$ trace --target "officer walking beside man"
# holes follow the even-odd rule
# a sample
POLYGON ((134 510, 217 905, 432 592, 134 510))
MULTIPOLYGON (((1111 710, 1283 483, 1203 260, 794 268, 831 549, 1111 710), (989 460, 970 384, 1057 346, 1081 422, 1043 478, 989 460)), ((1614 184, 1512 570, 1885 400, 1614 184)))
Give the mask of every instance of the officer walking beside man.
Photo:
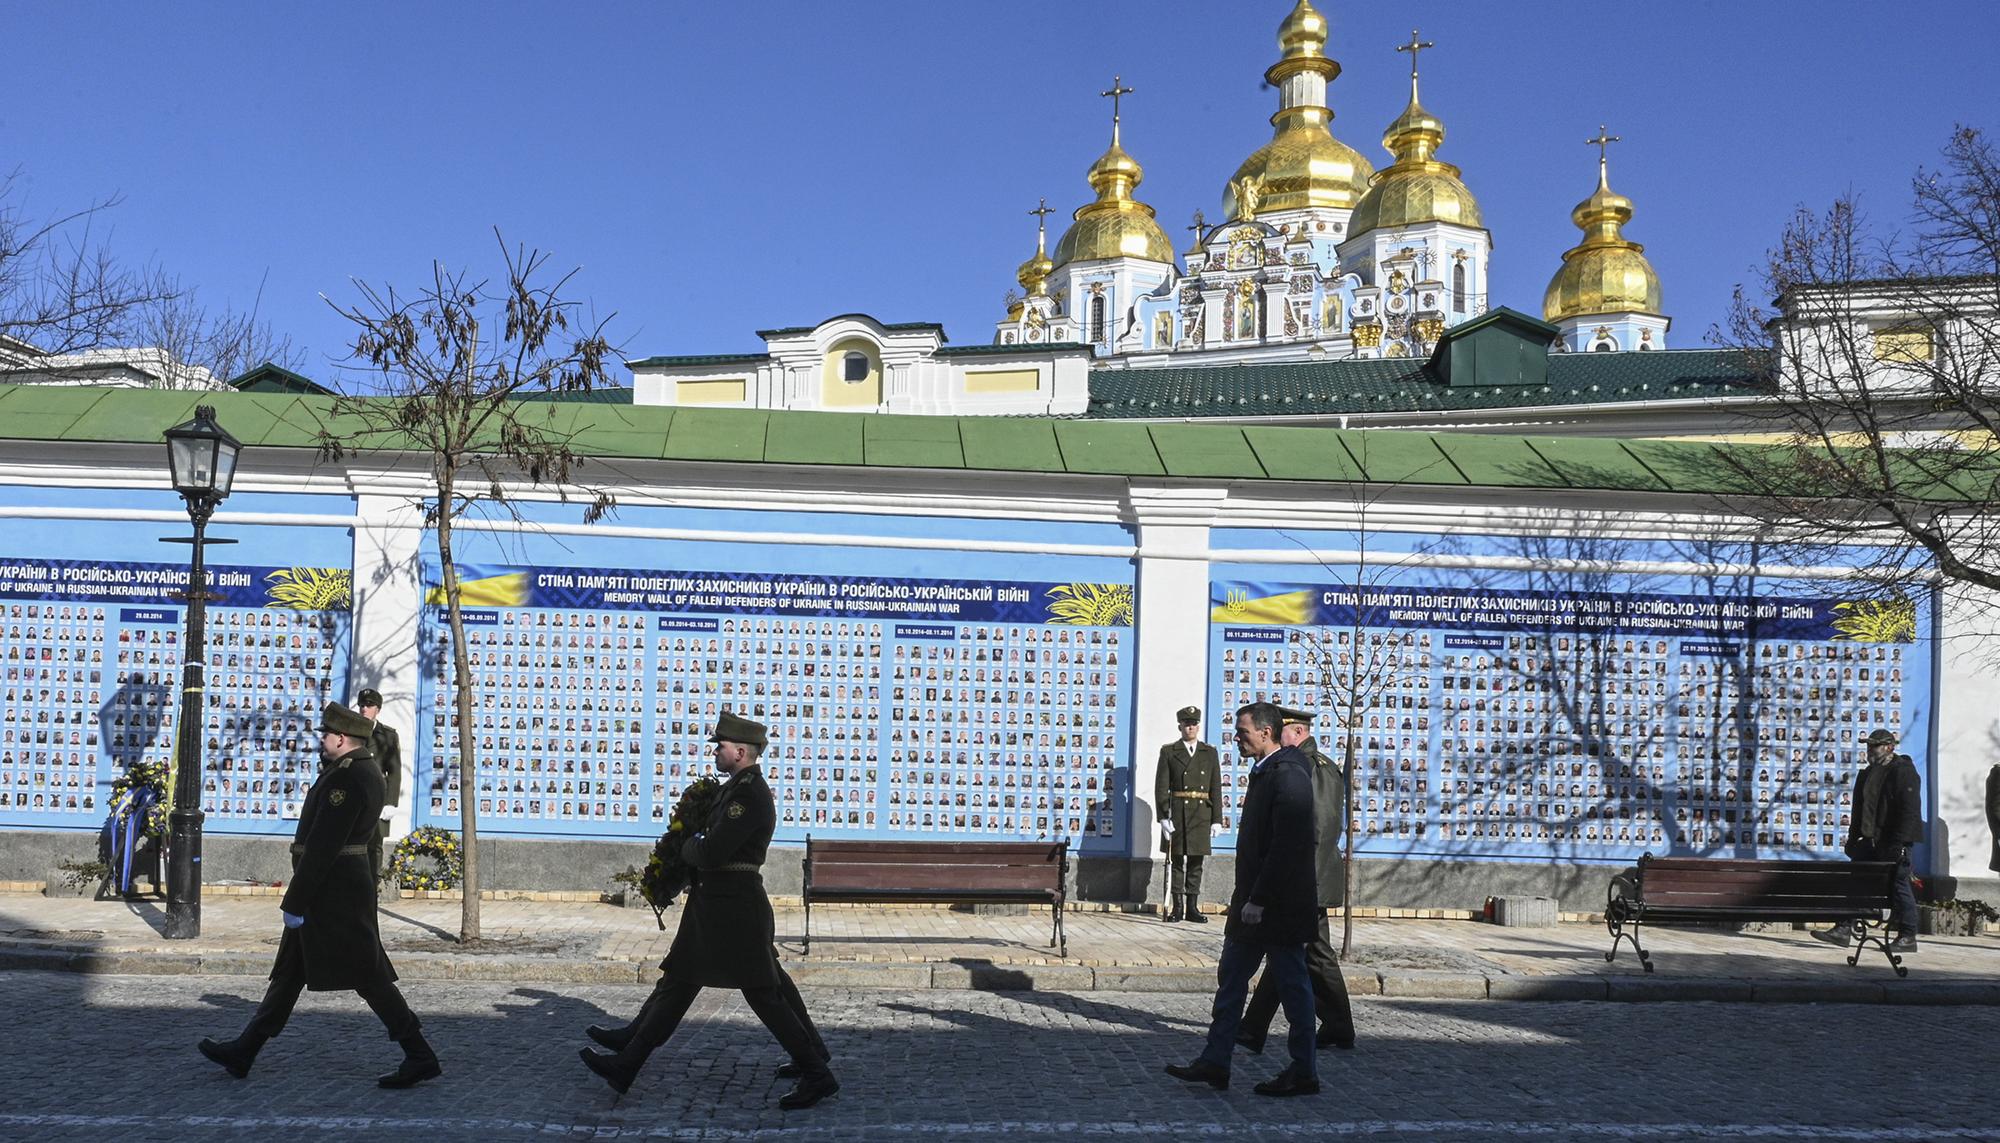
POLYGON ((1205 857, 1211 853, 1211 833, 1219 823, 1218 813, 1221 797, 1221 768, 1218 753, 1212 745, 1199 741, 1200 708, 1188 705, 1177 713, 1180 738, 1161 747, 1156 770, 1155 805, 1167 855, 1167 908, 1163 921, 1207 923, 1198 906, 1205 857))
POLYGON ((324 708, 319 726, 323 768, 305 797, 292 848, 293 875, 280 905, 284 928, 267 991, 241 1035, 228 1042, 205 1038, 197 1045, 201 1053, 239 1079, 246 1078, 261 1047, 284 1029, 302 990, 358 992, 406 1055, 398 1069, 377 1079, 382 1088, 406 1088, 442 1074, 438 1058, 421 1033, 419 1021, 395 985, 397 975, 380 943, 374 882, 368 863, 370 839, 375 836, 384 798, 383 777, 368 744, 375 724, 355 711, 331 701, 324 708))

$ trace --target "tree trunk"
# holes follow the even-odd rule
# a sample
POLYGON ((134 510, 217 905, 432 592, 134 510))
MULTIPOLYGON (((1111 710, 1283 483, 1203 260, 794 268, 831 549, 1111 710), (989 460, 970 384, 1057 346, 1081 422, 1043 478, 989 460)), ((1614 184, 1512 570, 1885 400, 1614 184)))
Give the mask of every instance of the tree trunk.
POLYGON ((444 596, 451 637, 452 662, 456 687, 455 713, 458 736, 462 871, 461 944, 470 944, 480 940, 480 913, 476 794, 477 786, 473 728, 473 686, 461 607, 460 582, 454 560, 451 504, 454 492, 454 474, 450 466, 440 466, 438 481, 439 493, 437 527, 444 596))

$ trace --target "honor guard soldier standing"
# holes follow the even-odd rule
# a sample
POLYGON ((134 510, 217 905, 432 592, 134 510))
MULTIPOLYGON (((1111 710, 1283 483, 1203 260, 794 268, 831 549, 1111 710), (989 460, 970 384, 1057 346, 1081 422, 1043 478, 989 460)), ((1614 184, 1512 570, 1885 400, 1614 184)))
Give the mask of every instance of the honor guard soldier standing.
POLYGON ((1212 745, 1199 741, 1200 708, 1188 705, 1176 713, 1181 737, 1161 747, 1156 771, 1155 802, 1168 860, 1166 921, 1208 922, 1198 909, 1204 859, 1211 851, 1211 831, 1217 826, 1221 792, 1220 758, 1212 745))
MULTIPOLYGON (((399 805, 402 775, 399 735, 396 730, 380 721, 380 712, 383 702, 380 692, 372 688, 361 690, 357 698, 357 711, 374 725, 369 741, 375 760, 382 772, 384 781, 384 812, 399 805)), ((378 886, 382 877, 384 845, 391 827, 391 819, 384 815, 370 844, 369 853, 371 867, 378 886)))
POLYGON ((201 1040, 198 1050, 238 1078, 246 1078, 260 1048, 284 1028, 302 990, 358 992, 404 1050, 405 1058, 397 1070, 379 1077, 380 1087, 406 1088, 441 1074, 439 1061, 419 1030, 419 1021, 393 982, 398 978, 380 943, 374 885, 367 862, 369 841, 377 828, 384 797, 382 775, 368 746, 373 723, 340 703, 327 703, 319 727, 324 767, 305 798, 291 851, 294 873, 280 905, 285 926, 266 994, 242 1033, 232 1041, 201 1040))
POLYGON ((583 1063, 621 1094, 627 1092, 649 1055, 671 1036, 702 987, 739 988, 753 1011, 792 1057, 780 1076, 799 1076, 799 1083, 778 1102, 786 1110, 810 1107, 840 1089, 826 1062, 830 1055, 806 1012, 798 990, 776 960, 773 911, 760 873, 776 823, 775 799, 757 763, 769 740, 764 726, 724 710, 712 735, 718 768, 727 775, 704 827, 683 843, 682 858, 694 871, 681 920, 656 988, 630 1026, 618 1030, 593 1026, 586 1033, 615 1052, 580 1051, 583 1063))
MULTIPOLYGON (((1320 912, 1316 935, 1307 947, 1307 963, 1318 1020, 1317 1047, 1354 1048, 1355 1033, 1348 994, 1331 938, 1327 911, 1344 903, 1345 884, 1342 842, 1347 823, 1347 787, 1341 766, 1321 751, 1309 731, 1314 714, 1280 706, 1280 744, 1298 749, 1311 761, 1314 805, 1315 874, 1320 912)), ((1267 973, 1260 978, 1244 1014, 1236 1042, 1254 1053, 1261 1053, 1279 1002, 1275 975, 1267 973)))

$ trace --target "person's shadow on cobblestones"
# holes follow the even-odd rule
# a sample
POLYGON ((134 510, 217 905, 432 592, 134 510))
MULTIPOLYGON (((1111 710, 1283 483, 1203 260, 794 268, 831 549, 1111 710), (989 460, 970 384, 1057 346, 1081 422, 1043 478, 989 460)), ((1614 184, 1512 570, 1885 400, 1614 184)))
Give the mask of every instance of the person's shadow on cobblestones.
MULTIPOLYGON (((1063 1015, 1142 1032, 1178 1035, 1205 1031, 1207 1024, 1162 1016, 1069 993, 1001 990, 1007 999, 1023 1005, 1043 1008, 1063 1015)), ((948 1007, 934 1007, 911 1003, 885 1002, 877 1006, 886 1011, 931 1017, 966 1028, 996 1033, 1006 1029, 1020 1030, 1016 1024, 999 1018, 948 1007)))

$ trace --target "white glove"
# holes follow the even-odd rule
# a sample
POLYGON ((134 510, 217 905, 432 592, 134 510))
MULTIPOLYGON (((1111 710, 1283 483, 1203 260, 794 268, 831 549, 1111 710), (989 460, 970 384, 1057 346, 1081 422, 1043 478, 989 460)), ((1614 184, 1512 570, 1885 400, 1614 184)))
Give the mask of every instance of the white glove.
POLYGON ((1212 823, 1210 827, 1211 833, 1212 836, 1217 835, 1222 831, 1222 825, 1219 823, 1212 823))
POLYGON ((1175 824, 1169 819, 1163 818, 1158 822, 1163 833, 1170 838, 1175 832, 1175 824))
POLYGON ((1243 924, 1252 925, 1260 923, 1265 910, 1263 906, 1246 902, 1239 911, 1239 918, 1243 924))
POLYGON ((280 910, 286 929, 296 929, 302 927, 305 923, 305 917, 280 910))

